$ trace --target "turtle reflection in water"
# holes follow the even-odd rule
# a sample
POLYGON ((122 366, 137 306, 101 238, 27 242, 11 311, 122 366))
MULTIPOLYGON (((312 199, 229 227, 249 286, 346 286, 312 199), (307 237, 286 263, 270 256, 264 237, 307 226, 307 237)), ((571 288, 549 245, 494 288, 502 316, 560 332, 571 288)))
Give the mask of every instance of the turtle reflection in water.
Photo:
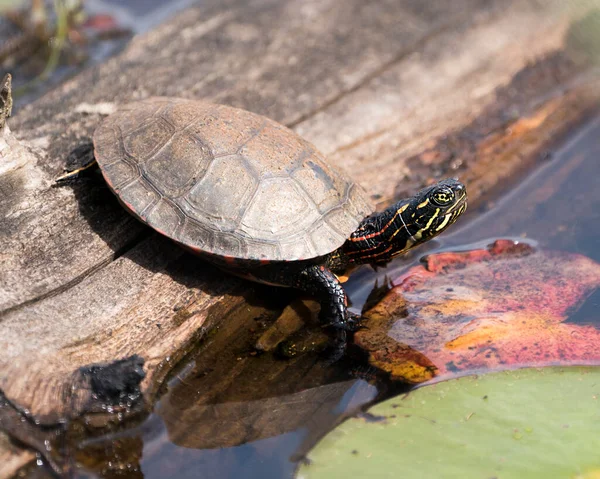
POLYGON ((428 187, 382 211, 375 213, 363 189, 328 164, 315 147, 285 127, 265 117, 235 108, 190 100, 157 97, 127 105, 106 119, 96 130, 93 137, 94 156, 109 186, 129 212, 159 232, 209 261, 237 275, 267 284, 297 288, 315 297, 321 304, 320 321, 335 331, 335 355, 341 356, 346 343, 346 331, 355 329, 357 318, 348 311, 346 294, 337 276, 359 264, 384 265, 397 256, 441 233, 466 210, 466 189, 457 179, 447 179, 428 187))

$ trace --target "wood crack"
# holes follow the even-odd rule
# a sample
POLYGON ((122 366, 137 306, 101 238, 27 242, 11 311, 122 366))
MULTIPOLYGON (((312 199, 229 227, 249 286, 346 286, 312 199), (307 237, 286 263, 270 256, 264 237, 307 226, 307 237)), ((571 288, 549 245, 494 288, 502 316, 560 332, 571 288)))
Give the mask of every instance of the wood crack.
POLYGON ((150 231, 144 231, 135 237, 104 260, 100 261, 65 283, 38 296, 29 299, 0 311, 0 322, 9 314, 48 298, 56 296, 78 285, 84 280, 135 248, 138 245, 144 240, 148 238, 153 233, 150 231))
POLYGON ((307 120, 326 110, 330 107, 344 99, 347 96, 358 91, 369 84, 404 60, 409 56, 420 50, 433 39, 454 29, 460 24, 455 18, 427 35, 421 38, 413 44, 405 48, 387 62, 386 62, 366 75, 354 85, 346 89, 341 91, 328 100, 324 101, 320 106, 306 113, 287 123, 287 126, 292 129, 307 120))

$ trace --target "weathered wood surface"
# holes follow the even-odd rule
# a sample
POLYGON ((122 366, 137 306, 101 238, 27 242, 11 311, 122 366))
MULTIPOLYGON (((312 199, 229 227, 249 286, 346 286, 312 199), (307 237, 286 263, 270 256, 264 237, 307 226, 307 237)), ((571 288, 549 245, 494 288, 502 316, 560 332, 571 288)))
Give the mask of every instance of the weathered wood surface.
MULTIPOLYGON (((349 171, 382 205, 433 177, 459 174, 468 180, 471 202, 530 162, 543 144, 582 117, 595 101, 598 90, 595 78, 581 73, 582 67, 561 54, 573 17, 580 17, 588 2, 576 11, 563 11, 559 2, 462 0, 453 2, 387 1, 214 0, 183 13, 147 35, 136 38, 122 54, 72 80, 21 111, 8 123, 28 153, 17 155, 15 145, 1 150, 5 157, 0 164, 0 239, 0 388, 12 402, 48 424, 90 408, 90 394, 71 391, 79 367, 138 354, 145 359, 146 376, 141 389, 150 402, 163 376, 195 343, 201 334, 255 294, 252 285, 229 277, 183 252, 129 217, 103 185, 90 181, 67 188, 52 188, 52 180, 60 173, 68 152, 90 135, 101 116, 93 112, 102 103, 118 104, 156 94, 208 99, 239 106, 267 115, 294 128, 328 155, 333 163, 349 171), (518 72, 528 71, 527 65, 539 78, 515 78, 518 72), (451 133, 463 130, 474 133, 476 140, 451 133), (501 160, 503 166, 489 174, 489 166, 501 160), (476 124, 481 115, 490 123, 476 124), (469 158, 451 156, 455 150, 469 158), (517 81, 519 92, 509 90, 517 81), (507 126, 519 127, 507 134, 507 126)), ((0 443, 0 464, 20 464, 32 458, 28 451, 20 459, 0 443)))

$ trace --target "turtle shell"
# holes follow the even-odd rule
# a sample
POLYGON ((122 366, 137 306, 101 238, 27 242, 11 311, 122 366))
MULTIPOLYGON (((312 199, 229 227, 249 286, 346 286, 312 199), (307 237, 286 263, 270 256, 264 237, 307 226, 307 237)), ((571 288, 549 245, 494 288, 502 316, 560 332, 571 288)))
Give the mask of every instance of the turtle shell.
POLYGON ((95 155, 107 183, 131 213, 161 233, 195 251, 236 258, 287 261, 322 256, 341 246, 362 219, 373 210, 363 190, 329 165, 315 147, 285 127, 265 117, 240 109, 197 101, 157 97, 127 105, 106 119, 94 132, 95 155))

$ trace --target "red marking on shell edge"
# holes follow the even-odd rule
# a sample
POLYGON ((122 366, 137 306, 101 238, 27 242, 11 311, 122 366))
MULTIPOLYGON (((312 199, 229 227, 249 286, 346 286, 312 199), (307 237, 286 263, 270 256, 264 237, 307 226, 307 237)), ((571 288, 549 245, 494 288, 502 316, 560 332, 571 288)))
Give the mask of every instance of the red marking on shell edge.
POLYGON ((152 224, 152 228, 156 230, 157 232, 166 237, 171 238, 171 236, 167 234, 164 230, 160 229, 157 227, 153 225, 152 224))
POLYGON ((199 248, 194 246, 182 243, 176 241, 176 243, 194 254, 201 256, 205 256, 206 252, 199 248))
MULTIPOLYGON (((104 180, 108 185, 111 190, 117 194, 117 190, 113 185, 111 181, 106 173, 100 165, 98 162, 99 169, 104 179, 104 180)), ((97 154, 96 150, 94 150, 94 154, 97 159, 97 154)))
POLYGON ((236 259, 234 256, 228 255, 223 255, 223 259, 224 258, 226 263, 230 265, 232 265, 236 263, 236 259))
POLYGON ((120 196, 119 197, 120 201, 131 211, 143 222, 145 223, 146 222, 136 211, 131 204, 126 201, 120 196))
POLYGON ((258 261, 260 261, 260 264, 265 265, 265 264, 269 264, 271 261, 272 260, 262 258, 258 261))
POLYGON ((112 184, 112 183, 109 179, 104 173, 101 169, 105 181, 109 186, 111 189, 115 190, 115 189, 112 184))

